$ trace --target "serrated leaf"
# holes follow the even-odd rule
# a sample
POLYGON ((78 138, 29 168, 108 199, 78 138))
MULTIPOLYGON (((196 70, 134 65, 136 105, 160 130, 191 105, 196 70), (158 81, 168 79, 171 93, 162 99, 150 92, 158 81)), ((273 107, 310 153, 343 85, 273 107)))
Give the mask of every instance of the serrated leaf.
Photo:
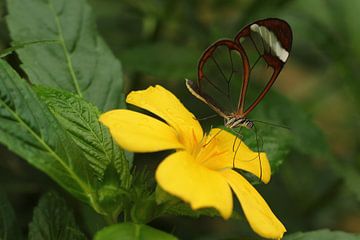
POLYGON ((65 128, 76 144, 84 154, 89 162, 93 174, 98 180, 96 187, 97 193, 99 200, 99 204, 106 213, 106 215, 111 215, 115 220, 122 208, 122 203, 124 199, 124 193, 130 188, 131 178, 129 164, 122 149, 114 142, 107 128, 98 121, 100 114, 96 107, 82 98, 74 94, 64 91, 38 86, 34 88, 36 92, 47 105, 59 122, 65 128))
POLYGON ((120 63, 113 55, 101 37, 97 33, 94 20, 89 6, 85 0, 35 0, 31 1, 25 0, 7 0, 8 12, 7 21, 12 41, 23 42, 49 40, 56 40, 58 44, 48 44, 28 46, 22 49, 18 49, 17 52, 22 62, 22 67, 32 83, 68 90, 82 96, 103 111, 111 109, 119 106, 121 98, 122 73, 120 63))
POLYGON ((80 150, 44 104, 37 97, 25 80, 21 79, 13 69, 4 61, 0 59, 0 142, 34 166, 47 174, 68 191, 80 200, 86 202, 99 212, 97 201, 94 191, 94 180, 88 176, 90 170, 85 157, 80 150))
POLYGON ((99 231, 95 236, 95 240, 107 240, 112 239, 133 240, 174 240, 178 239, 174 236, 156 229, 146 225, 130 223, 124 223, 122 224, 118 224, 107 227, 99 231))
POLYGON ((88 159, 93 170, 99 181, 103 180, 104 173, 109 164, 113 162, 123 183, 123 187, 129 187, 130 177, 129 165, 125 157, 123 150, 119 148, 113 140, 107 128, 98 121, 100 114, 98 110, 95 106, 76 95, 64 91, 37 86, 34 90, 47 105, 54 114, 61 124, 67 131, 88 159))
POLYGON ((287 235, 282 239, 287 240, 341 240, 358 240, 360 239, 360 235, 356 234, 352 234, 344 232, 338 231, 331 231, 326 229, 324 230, 320 230, 309 232, 302 232, 296 233, 289 235, 287 235))
POLYGON ((9 240, 15 240, 22 239, 19 226, 17 224, 14 211, 6 196, 3 192, 0 192, 0 239, 9 240))
POLYGON ((70 209, 66 205, 64 199, 60 198, 57 193, 50 192, 43 196, 40 200, 38 206, 34 210, 34 214, 33 219, 29 226, 29 240, 79 240, 86 239, 85 235, 81 232, 75 221, 74 215, 70 209))

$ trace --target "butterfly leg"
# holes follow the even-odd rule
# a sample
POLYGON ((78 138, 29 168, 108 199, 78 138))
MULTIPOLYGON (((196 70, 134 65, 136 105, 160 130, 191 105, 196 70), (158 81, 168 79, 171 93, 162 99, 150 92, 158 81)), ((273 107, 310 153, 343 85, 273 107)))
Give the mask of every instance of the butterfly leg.
POLYGON ((258 131, 255 125, 254 124, 253 130, 254 128, 255 140, 256 138, 257 147, 258 157, 257 157, 259 161, 260 175, 260 182, 262 179, 262 164, 260 156, 260 153, 263 149, 263 142, 262 137, 260 141, 259 139, 258 132, 258 131), (261 150, 260 149, 259 144, 261 140, 261 150))
MULTIPOLYGON (((223 131, 223 129, 221 129, 215 134, 214 134, 208 142, 204 142, 206 143, 202 146, 204 147, 208 145, 211 141, 223 131)), ((211 128, 212 130, 212 125, 211 128)))
POLYGON ((233 168, 235 168, 235 163, 236 155, 240 147, 242 142, 241 137, 242 137, 241 132, 241 128, 242 130, 241 126, 238 131, 234 131, 235 133, 235 138, 233 144, 233 148, 232 146, 234 154, 233 157, 233 168), (237 140, 238 140, 238 144, 236 145, 237 140))

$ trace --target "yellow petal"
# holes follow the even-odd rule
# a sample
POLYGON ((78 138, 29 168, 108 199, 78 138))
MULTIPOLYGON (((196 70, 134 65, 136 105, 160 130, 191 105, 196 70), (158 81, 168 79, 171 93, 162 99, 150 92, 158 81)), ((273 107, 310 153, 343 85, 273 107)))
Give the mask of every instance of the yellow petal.
POLYGON ((178 141, 176 131, 166 124, 156 119, 146 115, 128 110, 123 109, 119 110, 115 110, 107 112, 101 115, 99 120, 110 129, 111 134, 119 145, 128 151, 137 152, 151 152, 172 149, 184 148, 184 146, 178 141))
POLYGON ((286 230, 282 223, 281 223, 273 213, 265 201, 252 185, 244 178, 239 174, 232 170, 226 170, 221 173, 227 180, 240 202, 245 215, 252 229, 258 234, 263 237, 267 238, 276 239, 280 239, 283 235, 286 230))
POLYGON ((161 163, 156 171, 156 179, 161 188, 170 193, 189 203, 193 209, 212 207, 218 210, 222 217, 226 219, 231 216, 233 206, 231 189, 222 175, 215 171, 210 170, 196 163, 192 155, 184 151, 179 151, 170 155, 161 163))
POLYGON ((247 171, 255 175, 261 179, 265 183, 269 183, 271 176, 271 170, 268 158, 267 159, 266 153, 262 152, 258 153, 253 151, 240 139, 234 135, 224 130, 217 128, 213 128, 207 138, 208 145, 206 144, 205 148, 209 148, 213 150, 216 146, 218 153, 209 161, 207 161, 208 167, 212 169, 233 168, 233 167, 247 171))
POLYGON ((141 108, 145 109, 155 114, 160 117, 164 120, 178 132, 180 140, 182 143, 192 149, 195 144, 201 140, 203 136, 203 132, 201 126, 192 113, 188 111, 180 101, 170 92, 164 88, 158 85, 154 87, 150 87, 145 90, 131 92, 127 97, 126 101, 129 103, 141 108))

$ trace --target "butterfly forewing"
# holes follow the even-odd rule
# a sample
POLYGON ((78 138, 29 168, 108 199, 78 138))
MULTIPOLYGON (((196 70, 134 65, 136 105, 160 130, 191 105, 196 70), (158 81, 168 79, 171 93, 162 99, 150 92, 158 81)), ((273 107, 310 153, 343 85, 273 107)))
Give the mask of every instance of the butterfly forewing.
POLYGON ((265 87, 274 72, 274 68, 270 67, 262 56, 267 51, 269 51, 269 48, 267 44, 264 44, 262 38, 256 33, 251 32, 249 37, 244 37, 240 39, 240 43, 248 60, 248 66, 245 66, 249 69, 247 77, 242 83, 245 83, 244 87, 241 91, 242 93, 239 102, 237 110, 237 115, 242 116, 246 116, 246 111, 255 101, 259 95, 259 94, 265 87))
POLYGON ((291 48, 292 34, 290 27, 285 21, 278 19, 263 19, 248 25, 239 32, 235 38, 235 42, 241 46, 248 60, 249 75, 244 78, 243 87, 241 91, 241 96, 239 100, 239 106, 237 114, 241 116, 246 116, 262 99, 275 81, 287 60, 291 48), (263 85, 262 89, 259 94, 251 97, 247 97, 247 88, 252 84, 256 84, 256 79, 262 79, 259 85, 263 85))

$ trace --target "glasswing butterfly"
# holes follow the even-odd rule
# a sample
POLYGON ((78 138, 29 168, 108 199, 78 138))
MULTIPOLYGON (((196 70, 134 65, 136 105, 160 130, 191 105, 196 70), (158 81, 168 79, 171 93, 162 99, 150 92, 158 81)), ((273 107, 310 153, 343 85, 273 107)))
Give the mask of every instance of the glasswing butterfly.
POLYGON ((219 115, 224 118, 225 126, 232 129, 239 127, 253 128, 254 123, 246 117, 259 103, 267 93, 277 78, 288 58, 291 49, 292 41, 292 32, 288 23, 283 20, 274 18, 269 18, 256 21, 246 26, 237 34, 233 40, 227 39, 222 39, 217 41, 208 47, 202 55, 198 64, 198 78, 196 82, 186 79, 186 85, 189 91, 196 97, 205 103, 219 115), (258 81, 259 78, 264 85, 260 93, 254 95, 250 104, 246 105, 249 97, 248 90, 249 85, 258 81))

